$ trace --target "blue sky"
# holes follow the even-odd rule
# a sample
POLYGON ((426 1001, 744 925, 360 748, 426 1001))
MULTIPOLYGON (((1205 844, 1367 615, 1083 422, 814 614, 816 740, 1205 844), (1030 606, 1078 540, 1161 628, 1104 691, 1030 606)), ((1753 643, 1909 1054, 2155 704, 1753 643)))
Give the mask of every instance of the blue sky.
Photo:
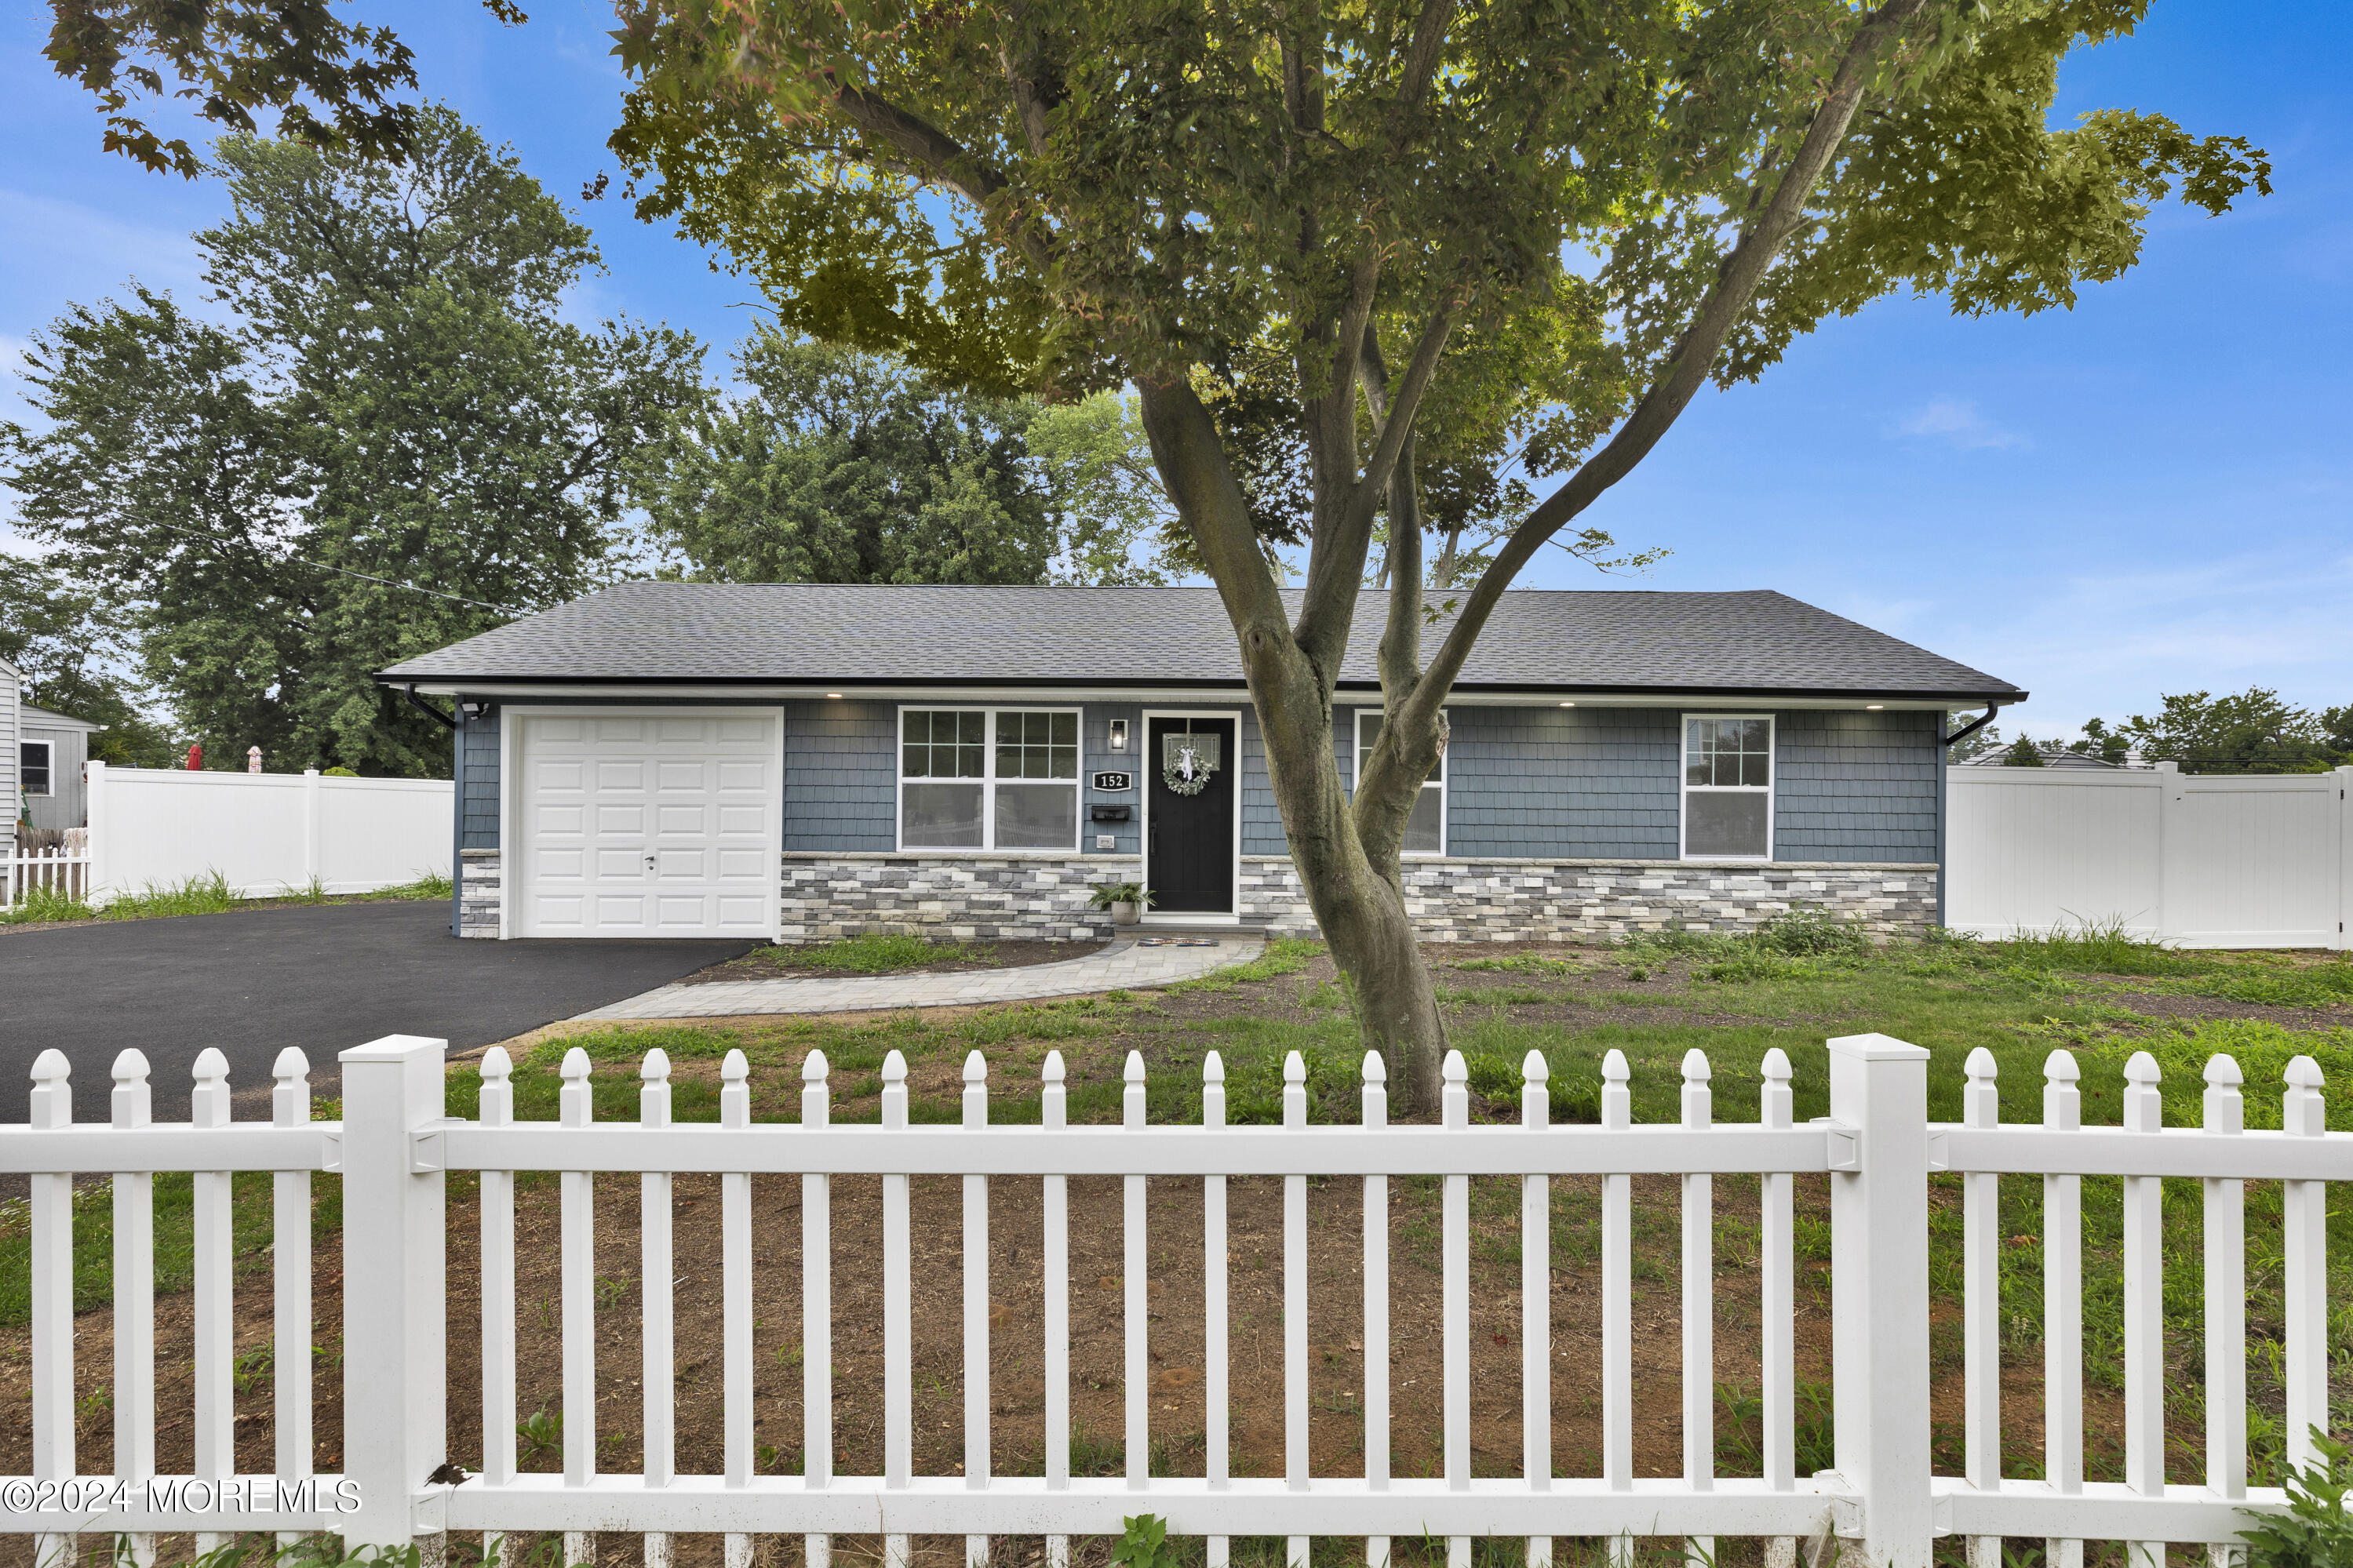
MULTIPOLYGON (((1814 333, 1757 384, 1702 397, 1645 465, 1588 515, 1628 542, 1676 552, 1638 584, 1674 589, 1777 588, 1985 668, 2034 691, 2007 731, 2070 735, 2085 717, 2151 710, 2161 692, 2267 685, 2306 705, 2353 703, 2353 10, 2312 0, 2251 6, 2215 0, 2158 0, 2137 36, 2072 59, 2063 78, 2062 115, 2123 106, 2169 113, 2194 132, 2243 133, 2272 153, 2278 194, 2217 221, 2175 207, 2156 215, 2140 267, 2063 312, 1967 321, 1935 300, 1889 300, 1814 333)), ((579 0, 534 0, 528 26, 510 32, 470 4, 370 4, 359 10, 393 25, 417 53, 421 83, 501 141, 594 227, 609 268, 574 301, 582 316, 618 312, 680 324, 723 349, 746 330, 753 291, 665 231, 638 224, 617 199, 577 205, 581 184, 614 164, 604 146, 620 91, 605 36, 610 12, 579 0)), ((69 301, 99 299, 133 277, 191 299, 198 290, 190 232, 225 211, 217 186, 149 174, 100 152, 97 113, 39 58, 49 13, 34 0, 0 0, 0 350, 15 347, 69 301)), ((1602 585, 1589 570, 1563 561, 1535 569, 1539 586, 1602 585)), ((0 384, 0 412, 21 414, 14 387, 0 384)))

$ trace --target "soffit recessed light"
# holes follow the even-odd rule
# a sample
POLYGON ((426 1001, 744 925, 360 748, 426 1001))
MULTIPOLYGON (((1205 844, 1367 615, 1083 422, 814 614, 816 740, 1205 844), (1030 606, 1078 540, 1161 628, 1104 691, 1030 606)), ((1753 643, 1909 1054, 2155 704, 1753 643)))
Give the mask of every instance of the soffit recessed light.
POLYGON ((844 695, 840 692, 828 692, 825 695, 831 700, 839 700, 844 695))
POLYGON ((1577 704, 1573 701, 1563 701, 1558 704, 1559 707, 1566 709, 1575 708, 1577 704))
POLYGON ((1865 704, 1865 710, 1873 711, 1883 710, 1885 705, 1878 703, 1865 704))

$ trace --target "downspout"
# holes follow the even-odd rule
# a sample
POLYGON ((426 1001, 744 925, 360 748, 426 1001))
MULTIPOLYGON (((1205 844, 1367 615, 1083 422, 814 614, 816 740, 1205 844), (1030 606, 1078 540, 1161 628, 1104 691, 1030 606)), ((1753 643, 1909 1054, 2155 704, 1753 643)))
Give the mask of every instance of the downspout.
POLYGON ((453 760, 452 874, 451 935, 455 938, 462 937, 463 833, 467 740, 464 726, 464 706, 461 699, 459 704, 459 723, 452 728, 453 760))
POLYGON ((454 731, 459 728, 459 719, 434 707, 419 697, 415 683, 410 683, 405 689, 406 700, 410 705, 454 731))

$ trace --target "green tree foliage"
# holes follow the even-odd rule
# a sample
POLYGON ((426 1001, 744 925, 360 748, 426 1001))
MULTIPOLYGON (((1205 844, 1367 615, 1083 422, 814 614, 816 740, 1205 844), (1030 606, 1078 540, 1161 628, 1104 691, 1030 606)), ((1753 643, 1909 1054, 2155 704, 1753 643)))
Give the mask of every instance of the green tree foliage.
POLYGON ((0 427, 0 480, 16 493, 20 528, 54 546, 50 559, 141 633, 145 677, 209 753, 260 745, 276 766, 344 764, 370 773, 446 773, 447 734, 372 683, 375 669, 585 592, 609 574, 620 519, 657 468, 670 429, 704 400, 698 346, 684 333, 620 322, 587 331, 559 319, 560 296, 598 259, 586 233, 514 163, 446 109, 425 107, 403 166, 290 142, 229 136, 215 151, 235 212, 197 237, 218 324, 136 285, 125 300, 73 307, 33 340, 25 374, 47 430, 0 427))
POLYGON ((171 738, 161 724, 141 710, 122 671, 130 655, 131 638, 89 593, 79 589, 47 563, 0 552, 0 657, 24 675, 26 701, 106 727, 90 737, 90 754, 98 761, 137 766, 167 766, 172 753, 171 738))
POLYGON ((701 414, 647 504, 653 536, 677 574, 697 580, 875 583, 1123 583, 1152 575, 1131 562, 1136 541, 1156 519, 1139 493, 1119 401, 1106 395, 1066 410, 1044 410, 1030 397, 999 397, 941 386, 896 357, 759 332, 735 356, 747 395, 701 414))
POLYGON ((2353 710, 2335 708, 2318 715, 2284 700, 2274 689, 2253 687, 2243 693, 2217 697, 2207 691, 2163 695, 2158 713, 2133 716, 2113 728, 2095 719, 2085 725, 2085 734, 2099 742, 2116 737, 2153 761, 2175 760, 2185 773, 2273 773, 2322 771, 2353 758, 2353 736, 2346 734, 2353 710))
POLYGON ((2047 765, 2038 745, 2029 737, 2021 735, 2004 752, 2001 765, 2012 767, 2026 767, 2040 768, 2047 765))

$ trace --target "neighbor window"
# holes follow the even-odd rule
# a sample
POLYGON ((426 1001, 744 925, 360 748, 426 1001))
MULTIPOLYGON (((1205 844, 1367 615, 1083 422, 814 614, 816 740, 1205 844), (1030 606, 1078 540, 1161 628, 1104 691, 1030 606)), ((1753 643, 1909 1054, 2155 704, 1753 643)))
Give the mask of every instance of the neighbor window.
POLYGON ((21 792, 29 796, 47 796, 53 793, 52 775, 52 746, 48 742, 22 742, 19 746, 20 759, 19 777, 21 792))
POLYGON ((902 710, 900 842, 903 848, 1032 848, 1076 850, 1078 838, 1079 715, 1076 710, 902 710))
POLYGON ((1769 858, 1771 847, 1773 721, 1768 717, 1730 716, 1686 716, 1684 721, 1683 856, 1690 858, 1769 858))
MULTIPOLYGON (((1445 852, 1446 786, 1444 754, 1441 751, 1426 779, 1407 824, 1402 850, 1405 855, 1442 856, 1445 852)), ((1362 779, 1365 762, 1380 735, 1385 716, 1379 711, 1360 710, 1357 715, 1357 742, 1355 777, 1362 779)))

